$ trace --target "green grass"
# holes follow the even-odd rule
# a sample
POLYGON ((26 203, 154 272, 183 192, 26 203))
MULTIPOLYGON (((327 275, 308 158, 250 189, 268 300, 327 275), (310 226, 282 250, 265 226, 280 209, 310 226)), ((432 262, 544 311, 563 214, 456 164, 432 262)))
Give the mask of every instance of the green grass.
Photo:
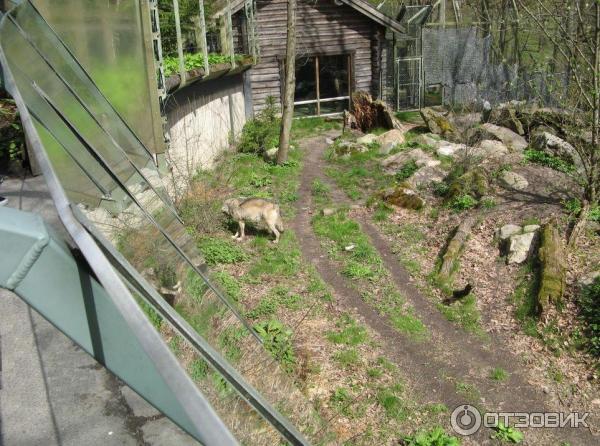
POLYGON ((520 322, 523 332, 530 336, 538 337, 539 333, 537 327, 539 310, 538 312, 537 293, 539 286, 538 274, 536 273, 535 269, 530 263, 520 268, 517 285, 512 295, 508 299, 515 307, 515 317, 520 322))
POLYGON ((207 264, 211 265, 222 264, 230 264, 243 262, 249 258, 248 254, 236 243, 232 241, 216 237, 202 237, 198 243, 198 247, 207 264))
POLYGON ((346 368, 356 365, 360 362, 359 352, 354 348, 350 348, 337 352, 334 356, 334 360, 339 363, 341 367, 346 368))
POLYGON ((202 359, 197 359, 192 361, 188 367, 188 372, 191 378, 195 381, 200 381, 206 378, 208 374, 209 368, 207 363, 202 359))
POLYGON ((258 236, 254 238, 253 243, 258 252, 248 274, 253 277, 268 276, 294 276, 300 270, 301 260, 301 254, 295 234, 290 231, 285 231, 280 238, 279 244, 275 245, 271 244, 267 238, 263 236, 258 236))
POLYGON ((574 165, 558 157, 545 153, 546 152, 530 149, 524 150, 524 156, 525 160, 531 163, 539 164, 545 166, 549 167, 555 170, 565 173, 573 173, 575 169, 574 165))
POLYGON ((409 312, 405 312, 404 314, 394 314, 390 315, 390 319, 393 326, 399 331, 412 337, 417 339, 421 339, 426 337, 428 332, 426 327, 421 320, 409 312))
POLYGON ((438 308, 449 321, 458 323, 462 327, 468 332, 484 337, 485 333, 481 327, 480 322, 481 317, 478 309, 477 308, 475 295, 472 293, 452 305, 438 304, 438 308))
POLYGON ((505 381, 508 377, 509 375, 507 371, 502 368, 496 368, 492 369, 490 373, 490 379, 497 381, 505 381))
POLYGON ((387 417, 401 421, 407 419, 410 413, 403 401, 399 395, 402 391, 402 385, 395 385, 390 387, 382 389, 377 393, 377 401, 383 408, 387 417))
POLYGON ((343 314, 336 323, 337 331, 331 331, 326 334, 327 339, 333 343, 351 346, 362 344, 367 340, 367 332, 365 328, 357 323, 349 314, 343 314))
POLYGON ((481 396, 479 391, 475 385, 459 381, 455 385, 456 392, 466 398, 469 402, 476 403, 480 401, 481 396))
POLYGON ((241 287, 238 280, 225 271, 218 271, 212 274, 216 282, 225 293, 236 302, 240 301, 241 293, 241 287))
POLYGON ((341 120, 333 120, 320 117, 315 117, 313 118, 294 119, 292 126, 292 137, 296 140, 305 138, 322 133, 326 131, 341 129, 342 125, 341 120))

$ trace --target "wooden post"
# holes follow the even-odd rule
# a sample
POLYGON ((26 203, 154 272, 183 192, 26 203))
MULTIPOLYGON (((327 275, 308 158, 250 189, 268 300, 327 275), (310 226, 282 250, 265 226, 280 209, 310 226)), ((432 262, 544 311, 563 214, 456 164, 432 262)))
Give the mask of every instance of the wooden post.
POLYGON ((279 149, 277 155, 277 163, 282 164, 287 161, 291 135, 291 131, 294 109, 295 81, 296 36, 296 0, 288 0, 287 21, 287 36, 286 51, 283 106, 281 127, 279 143, 279 149))
POLYGON ((179 4, 178 0, 173 0, 174 15, 175 21, 176 31, 177 47, 179 62, 179 69, 181 80, 180 84, 180 88, 186 84, 186 78, 185 61, 183 51, 183 45, 181 31, 181 27, 179 11, 179 4))
POLYGON ((206 38, 206 26, 205 19, 204 4, 203 0, 199 0, 199 19, 198 26, 200 28, 196 31, 201 34, 196 39, 201 45, 203 56, 205 77, 210 74, 210 68, 208 56, 208 50, 206 38))
POLYGON ((315 66, 316 84, 317 114, 317 116, 320 116, 320 88, 319 67, 319 56, 315 56, 315 66))
POLYGON ((231 67, 234 68, 236 64, 235 59, 235 50, 233 38, 232 20, 231 9, 231 5, 230 0, 228 0, 227 6, 226 17, 226 30, 228 41, 229 52, 231 67))

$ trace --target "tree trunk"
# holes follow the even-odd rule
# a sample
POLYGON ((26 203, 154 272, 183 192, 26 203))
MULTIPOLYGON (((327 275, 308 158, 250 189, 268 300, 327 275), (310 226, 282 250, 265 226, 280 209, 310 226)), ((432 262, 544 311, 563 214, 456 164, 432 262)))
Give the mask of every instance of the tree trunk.
POLYGON ((284 84, 282 117, 280 134, 279 147, 277 155, 277 164, 282 164, 287 161, 291 135, 291 131, 294 108, 295 78, 296 35, 296 0, 288 0, 287 23, 287 34, 284 84))

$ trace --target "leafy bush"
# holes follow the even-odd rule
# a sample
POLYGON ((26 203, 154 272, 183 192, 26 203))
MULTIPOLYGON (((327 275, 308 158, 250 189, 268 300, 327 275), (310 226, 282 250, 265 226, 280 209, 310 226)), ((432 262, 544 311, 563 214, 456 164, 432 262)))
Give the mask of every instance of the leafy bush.
POLYGON ((441 427, 436 427, 431 430, 418 433, 413 436, 406 436, 401 440, 401 444, 405 446, 460 446, 461 443, 459 439, 453 436, 447 435, 441 427))
POLYGON ((579 298, 580 312, 581 318, 584 325, 584 333, 587 339, 586 344, 589 352, 596 357, 600 357, 600 278, 596 278, 592 284, 584 288, 581 293, 579 298))
POLYGON ((442 197, 446 196, 449 190, 449 185, 445 182, 441 181, 437 181, 432 183, 433 193, 438 196, 442 197))
POLYGON ((495 427, 496 431, 491 437, 492 439, 496 439, 501 441, 515 443, 519 443, 523 441, 524 437, 523 433, 516 429, 506 426, 501 422, 495 427))
POLYGON ((582 204, 580 200, 576 198, 572 198, 574 199, 564 200, 562 203, 565 210, 570 214, 577 215, 581 212, 582 208, 582 204))
POLYGON ((419 167, 413 159, 403 165, 400 170, 396 173, 395 177, 398 182, 401 182, 411 177, 419 168, 419 167))
POLYGON ((231 241, 218 238, 206 237, 199 240, 198 247, 204 258, 207 264, 211 265, 220 264, 229 264, 241 262, 248 259, 248 255, 231 241))
POLYGON ((0 134, 0 158, 6 157, 11 160, 19 160, 23 158, 25 144, 24 133, 21 124, 18 111, 12 99, 2 99, 0 102, 0 120, 7 122, 0 134))
POLYGON ((478 204, 477 200, 470 195, 466 194, 459 196, 455 198, 449 203, 449 207, 456 212, 460 212, 474 208, 478 204))
MULTIPOLYGON (((204 58, 203 53, 189 53, 184 55, 184 65, 186 72, 195 68, 204 67, 204 58)), ((179 72, 179 60, 178 56, 169 56, 163 58, 164 73, 166 77, 179 72)), ((208 53, 208 61, 209 65, 213 65, 230 63, 231 59, 229 55, 218 54, 214 53, 208 53)), ((235 55, 234 58, 236 63, 241 61, 244 56, 240 55, 235 55)))
POLYGON ((266 101, 266 105, 264 109, 256 115, 256 117, 246 122, 242 131, 238 145, 239 152, 259 153, 274 147, 277 147, 279 142, 279 118, 277 117, 278 111, 274 97, 268 97, 266 101))
POLYGON ((274 320, 255 324, 253 327, 263 341, 265 349, 271 353, 274 358, 280 362, 285 370, 289 372, 293 371, 293 369, 296 359, 293 350, 291 339, 292 335, 292 331, 284 326, 280 321, 274 320))
POLYGON ((527 161, 549 167, 555 170, 560 171, 566 173, 570 173, 575 170, 573 164, 567 162, 560 158, 546 153, 542 151, 532 149, 528 149, 524 151, 524 156, 527 161))

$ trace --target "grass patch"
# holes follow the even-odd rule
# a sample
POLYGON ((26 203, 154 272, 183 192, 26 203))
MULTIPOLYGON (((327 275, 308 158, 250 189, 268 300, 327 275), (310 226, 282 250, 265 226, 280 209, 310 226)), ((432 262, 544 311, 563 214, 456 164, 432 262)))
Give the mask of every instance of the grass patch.
POLYGON ((211 265, 222 264, 231 264, 243 262, 249 258, 248 254, 238 245, 233 241, 215 237, 202 237, 198 243, 198 247, 207 264, 211 265))
POLYGON ((477 308, 475 295, 472 293, 452 305, 437 304, 438 308, 441 312, 449 321, 458 323, 461 326, 468 332, 482 336, 486 336, 480 325, 480 314, 477 308))
POLYGON ((295 234, 291 231, 287 231, 282 234, 279 244, 275 245, 271 244, 266 236, 257 236, 253 241, 254 245, 257 249, 257 256, 249 271, 249 275, 253 277, 258 277, 266 275, 275 276, 293 276, 299 272, 301 261, 301 254, 295 234))
POLYGON ((454 385, 457 392, 464 397, 470 402, 479 402, 481 396, 479 391, 474 385, 464 382, 458 382, 454 385))
POLYGON ((502 368, 495 368, 491 370, 490 375, 490 379, 497 381, 505 381, 508 377, 509 375, 507 371, 502 368))
POLYGON ((357 365, 360 361, 359 354, 357 350, 353 348, 350 348, 336 353, 333 358, 344 368, 348 368, 352 366, 357 365))
POLYGON ((335 325, 339 329, 334 332, 332 331, 327 333, 327 339, 333 343, 351 346, 362 344, 367 340, 367 332, 365 328, 357 323, 349 314, 343 314, 335 325))
POLYGON ((537 164, 545 166, 564 173, 571 173, 575 171, 575 166, 571 163, 567 162, 561 158, 545 153, 545 152, 532 149, 528 149, 524 151, 524 157, 526 161, 537 164))
POLYGON ((402 445, 407 446, 460 446, 460 440, 456 437, 446 434, 442 427, 437 426, 430 430, 418 432, 415 435, 402 437, 402 445))
POLYGON ((380 390, 377 394, 377 401, 384 409, 387 417, 401 421, 407 419, 410 412, 399 395, 402 391, 402 385, 395 385, 380 390))
POLYGON ((390 315, 390 319, 393 325, 397 330, 414 338, 421 339, 426 337, 428 332, 426 327, 421 320, 412 314, 407 312, 403 314, 398 314, 390 315))

